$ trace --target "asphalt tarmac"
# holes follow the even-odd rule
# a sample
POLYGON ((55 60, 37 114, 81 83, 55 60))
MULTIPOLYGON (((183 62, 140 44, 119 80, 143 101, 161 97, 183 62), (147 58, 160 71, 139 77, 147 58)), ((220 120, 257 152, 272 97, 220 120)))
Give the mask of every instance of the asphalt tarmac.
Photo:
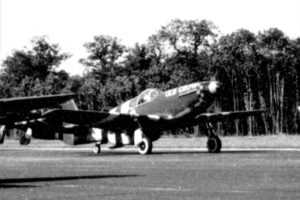
POLYGON ((95 155, 91 152, 86 150, 55 150, 48 149, 44 150, 32 149, 0 149, 0 199, 112 199, 215 199, 231 199, 271 199, 300 199, 300 151, 261 150, 225 151, 219 154, 209 154, 204 151, 165 151, 156 150, 152 155, 142 156, 133 151, 105 151, 99 155, 95 155))

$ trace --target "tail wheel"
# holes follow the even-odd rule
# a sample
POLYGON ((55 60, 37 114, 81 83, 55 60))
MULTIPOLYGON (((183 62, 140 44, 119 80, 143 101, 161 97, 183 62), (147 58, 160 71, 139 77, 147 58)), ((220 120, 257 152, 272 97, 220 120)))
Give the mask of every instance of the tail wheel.
POLYGON ((218 153, 220 152, 222 147, 222 143, 220 139, 218 139, 220 138, 215 136, 213 137, 209 137, 207 143, 207 148, 209 153, 218 153))
POLYGON ((138 148, 138 152, 142 155, 151 154, 153 145, 152 146, 152 142, 147 138, 143 138, 141 142, 139 143, 138 148))
POLYGON ((96 154, 100 154, 101 152, 101 144, 96 144, 93 149, 93 152, 96 154))

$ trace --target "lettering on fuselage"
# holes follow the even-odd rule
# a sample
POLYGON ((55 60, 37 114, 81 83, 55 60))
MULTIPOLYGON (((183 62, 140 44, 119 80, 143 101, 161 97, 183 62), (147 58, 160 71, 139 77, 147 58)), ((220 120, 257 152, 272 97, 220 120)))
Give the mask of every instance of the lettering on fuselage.
POLYGON ((177 92, 178 88, 174 88, 176 89, 172 89, 165 92, 165 96, 168 97, 177 95, 177 92))
POLYGON ((174 96, 177 95, 181 96, 184 95, 194 92, 198 90, 202 90, 203 89, 203 85, 202 87, 201 83, 194 83, 192 84, 191 84, 172 89, 165 92, 165 96, 168 97, 174 96))

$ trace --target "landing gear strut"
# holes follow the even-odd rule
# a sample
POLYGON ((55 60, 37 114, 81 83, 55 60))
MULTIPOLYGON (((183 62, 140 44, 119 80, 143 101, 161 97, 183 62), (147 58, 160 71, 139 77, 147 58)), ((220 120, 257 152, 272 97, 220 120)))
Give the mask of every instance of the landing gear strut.
POLYGON ((207 148, 209 153, 218 153, 220 152, 222 147, 222 143, 220 139, 217 135, 212 126, 211 123, 207 122, 206 123, 206 127, 208 139, 207 142, 207 148))
POLYGON ((5 125, 1 125, 3 126, 0 126, 0 144, 3 144, 4 143, 5 133, 6 135, 5 130, 5 125))
POLYGON ((93 152, 96 154, 100 154, 101 152, 101 143, 96 143, 93 149, 93 152))

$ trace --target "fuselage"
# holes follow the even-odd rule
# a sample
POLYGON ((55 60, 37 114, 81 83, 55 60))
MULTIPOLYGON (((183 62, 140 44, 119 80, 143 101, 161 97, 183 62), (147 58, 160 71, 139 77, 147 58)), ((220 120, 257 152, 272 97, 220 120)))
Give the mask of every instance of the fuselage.
POLYGON ((158 89, 148 89, 144 91, 136 97, 127 101, 109 111, 112 114, 120 114, 141 115, 145 115, 151 118, 156 119, 173 119, 177 121, 184 118, 193 120, 192 118, 202 112, 206 112, 208 108, 214 100, 215 95, 219 87, 219 82, 213 81, 207 81, 203 82, 198 82, 165 91, 164 92, 158 89))

